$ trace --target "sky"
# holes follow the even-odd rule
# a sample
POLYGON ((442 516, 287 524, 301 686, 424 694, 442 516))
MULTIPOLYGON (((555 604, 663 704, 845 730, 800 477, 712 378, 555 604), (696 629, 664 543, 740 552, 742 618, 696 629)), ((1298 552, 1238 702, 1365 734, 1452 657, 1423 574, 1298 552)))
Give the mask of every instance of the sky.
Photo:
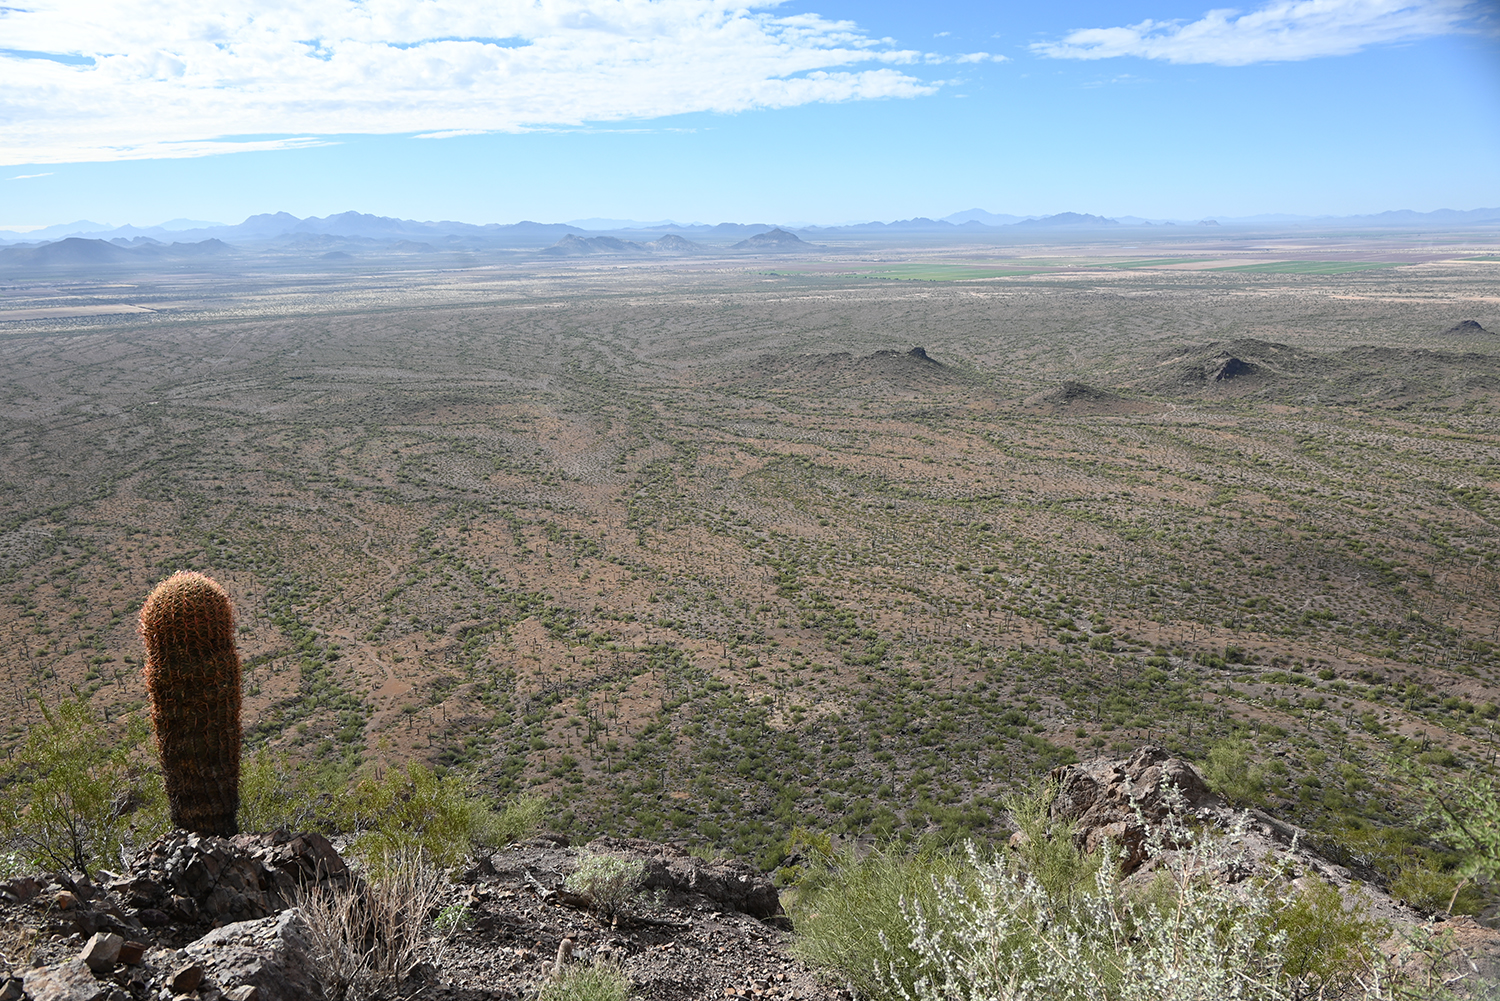
POLYGON ((1500 206, 1500 5, 1493 0, 1283 0, 1217 9, 1204 0, 1055 0, 1051 3, 861 0, 233 0, 0 0, 0 229, 26 229, 78 220, 146 226, 177 218, 234 223, 258 211, 320 216, 342 211, 483 223, 603 217, 646 220, 832 223, 941 216, 969 208, 1022 215, 1068 211, 1181 219, 1279 213, 1319 215, 1500 206))

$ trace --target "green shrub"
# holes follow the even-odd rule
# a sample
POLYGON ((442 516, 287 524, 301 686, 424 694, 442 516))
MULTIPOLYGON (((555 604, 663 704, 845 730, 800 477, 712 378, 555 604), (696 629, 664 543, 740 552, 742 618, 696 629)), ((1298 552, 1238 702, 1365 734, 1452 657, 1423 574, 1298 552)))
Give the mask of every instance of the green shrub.
POLYGON ((864 996, 889 997, 876 968, 883 963, 900 972, 903 982, 909 986, 924 970, 919 956, 911 949, 912 933, 906 921, 904 906, 935 907, 941 888, 951 880, 965 881, 970 873, 967 864, 950 849, 926 848, 911 852, 896 845, 887 845, 860 856, 852 848, 834 858, 821 879, 810 872, 785 902, 798 933, 793 949, 808 964, 829 970, 864 996))
POLYGON ((1016 849, 985 858, 971 846, 965 855, 905 855, 889 849, 835 867, 815 890, 800 889, 792 905, 799 954, 876 1001, 1202 1001, 1219 998, 1266 1001, 1320 998, 1326 1001, 1433 1001, 1453 997, 1423 973, 1440 960, 1441 945, 1412 939, 1400 965, 1382 950, 1390 928, 1367 918, 1331 885, 1312 881, 1298 889, 1260 879, 1231 884, 1215 876, 1240 860, 1239 829, 1225 837, 1187 827, 1182 809, 1152 834, 1147 847, 1160 866, 1155 881, 1141 888, 1122 885, 1115 865, 1079 856, 1066 826, 1047 824, 1042 806, 1051 791, 1010 805, 1022 833, 1016 849))
POLYGON ((101 867, 122 866, 127 847, 145 843, 167 829, 166 800, 160 774, 151 768, 149 756, 139 753, 150 731, 140 717, 130 717, 123 740, 115 741, 84 697, 49 708, 42 706, 43 722, 31 730, 3 775, 5 791, 0 811, 0 832, 10 844, 14 866, 35 869, 73 869, 90 873, 101 867))
POLYGON ((450 868, 463 862, 476 844, 481 844, 498 824, 487 803, 475 795, 463 777, 451 775, 440 777, 428 766, 413 761, 404 768, 391 768, 381 779, 367 779, 355 785, 339 806, 339 826, 344 830, 358 832, 350 850, 373 867, 381 857, 418 852, 437 868, 450 868))
POLYGON ((566 878, 565 888, 588 897, 596 914, 602 921, 609 922, 626 913, 640 886, 645 874, 644 863, 638 860, 629 860, 609 854, 586 853, 580 857, 577 869, 566 878))
POLYGON ((534 836, 541 830, 545 822, 546 798, 538 795, 524 795, 509 803, 498 813, 492 811, 488 814, 476 835, 476 842, 481 846, 493 848, 504 847, 534 836))
POLYGON ((610 963, 575 964, 565 968, 560 977, 547 981, 542 985, 537 1001, 624 1001, 629 995, 629 980, 616 965, 610 963))
POLYGON ((1391 895, 1428 914, 1477 914, 1482 910, 1484 901, 1472 881, 1459 873, 1444 871, 1423 855, 1413 855, 1405 859, 1389 888, 1391 895))
POLYGON ((1264 802, 1264 781, 1261 769, 1249 763, 1249 747, 1242 740, 1229 740, 1217 743, 1211 747, 1202 770, 1204 780, 1213 791, 1232 804, 1242 806, 1256 805, 1264 802))
POLYGON ((335 829, 336 805, 348 788, 348 772, 335 763, 324 767, 300 766, 294 764, 286 753, 275 754, 263 747, 242 763, 240 783, 239 829, 247 832, 319 830, 328 833, 335 829))
POLYGON ((1067 907, 1091 886, 1105 860, 1104 852, 1085 854, 1075 843, 1073 824, 1057 824, 1049 820, 1050 805, 1056 797, 1057 783, 1049 782, 1032 795, 1010 797, 1003 803, 1016 823, 1020 837, 1015 839, 1020 864, 1029 877, 1038 881, 1047 898, 1057 907, 1067 907))

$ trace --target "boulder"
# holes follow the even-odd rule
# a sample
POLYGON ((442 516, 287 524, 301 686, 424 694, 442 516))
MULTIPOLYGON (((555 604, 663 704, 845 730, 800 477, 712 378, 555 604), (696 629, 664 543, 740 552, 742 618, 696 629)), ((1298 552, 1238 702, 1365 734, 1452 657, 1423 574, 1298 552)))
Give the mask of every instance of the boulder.
POLYGON ((286 910, 276 916, 229 924, 210 932, 184 949, 187 962, 197 965, 225 992, 232 993, 238 988, 254 987, 257 1001, 315 1001, 325 996, 318 974, 318 966, 307 928, 296 910, 286 910))
POLYGON ((104 1001, 115 987, 110 981, 97 979, 82 958, 75 959, 27 971, 24 976, 24 991, 31 1001, 104 1001))
POLYGON ((1124 760, 1105 758, 1055 768, 1050 775, 1057 784, 1057 794, 1049 810, 1052 821, 1075 824, 1075 839, 1081 848, 1092 851, 1108 839, 1127 852, 1123 871, 1131 872, 1145 860, 1148 828, 1160 824, 1170 814, 1173 795, 1167 790, 1176 789, 1182 810, 1191 812, 1223 805, 1189 763, 1173 756, 1163 748, 1146 745, 1124 760))
POLYGON ((86 944, 79 957, 94 973, 106 973, 112 970, 119 957, 124 941, 122 936, 106 932, 98 932, 93 935, 86 944))

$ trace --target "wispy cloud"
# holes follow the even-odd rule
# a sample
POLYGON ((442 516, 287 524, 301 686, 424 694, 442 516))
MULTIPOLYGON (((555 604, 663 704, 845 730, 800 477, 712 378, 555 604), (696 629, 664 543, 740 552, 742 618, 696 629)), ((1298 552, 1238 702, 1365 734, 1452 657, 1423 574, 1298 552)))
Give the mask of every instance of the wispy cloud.
POLYGON ((1133 56, 1177 63, 1203 63, 1232 66, 1275 61, 1294 61, 1351 54, 1373 45, 1450 33, 1461 30, 1477 5, 1467 0, 1283 0, 1246 13, 1233 9, 1215 9, 1193 22, 1148 20, 1130 26, 1076 30, 1057 42, 1034 43, 1031 50, 1054 58, 1091 59, 1133 56))
POLYGON ((809 14, 780 14, 771 0, 535 0, 303 0, 295 4, 266 0, 123 0, 91 6, 86 18, 67 0, 37 0, 23 8, 0 8, 6 48, 0 50, 0 164, 188 156, 303 145, 316 139, 215 141, 223 137, 388 133, 461 134, 649 118, 699 111, 732 112, 819 102, 912 97, 934 92, 936 86, 896 67, 922 62, 922 54, 867 35, 854 24, 809 14))
POLYGON ((38 178, 50 176, 54 176, 54 172, 43 172, 39 173, 16 175, 8 179, 11 180, 21 180, 38 178))

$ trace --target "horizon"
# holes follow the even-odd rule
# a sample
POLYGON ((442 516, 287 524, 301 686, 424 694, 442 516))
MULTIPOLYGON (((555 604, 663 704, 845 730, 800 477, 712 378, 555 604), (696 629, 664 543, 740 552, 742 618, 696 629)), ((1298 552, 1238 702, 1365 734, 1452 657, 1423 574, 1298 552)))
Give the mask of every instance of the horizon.
POLYGON ((273 208, 306 219, 349 210, 408 220, 770 220, 793 226, 940 217, 974 208, 1028 218, 1070 211, 1177 221, 1264 216, 1336 217, 1500 205, 1500 21, 1486 0, 1279 0, 1225 12, 1199 0, 1076 0, 1042 9, 994 9, 952 0, 915 10, 901 4, 764 0, 734 11, 707 0, 636 0, 491 7, 464 0, 420 7, 394 0, 370 19, 325 3, 290 12, 246 0, 207 15, 171 4, 78 25, 55 3, 6 12, 0 72, 9 127, 0 148, 0 231, 32 231, 85 219, 148 228, 165 219, 233 221, 273 208))
MULTIPOLYGON (((1070 210, 1028 215, 991 211, 975 207, 939 215, 921 215, 904 218, 871 218, 830 222, 818 222, 756 219, 683 222, 670 218, 651 221, 620 218, 590 217, 561 220, 547 219, 478 220, 468 219, 404 219, 349 209, 320 216, 292 217, 299 222, 324 221, 350 216, 432 226, 451 225, 476 227, 535 225, 549 227, 567 227, 587 232, 644 232, 656 229, 703 229, 718 226, 773 227, 796 231, 849 229, 874 226, 891 226, 922 221, 939 226, 946 224, 957 228, 969 220, 958 217, 985 216, 976 220, 988 229, 1002 229, 1020 222, 1042 221, 1068 215, 1090 216, 1123 227, 1217 225, 1247 228, 1311 225, 1406 214, 1435 215, 1446 212, 1458 214, 1500 212, 1498 206, 1444 207, 1423 213, 1401 208, 1343 215, 1325 214, 1311 215, 1269 212, 1243 217, 1209 215, 1201 218, 1165 217, 1148 218, 1127 213, 1114 217, 1070 210)), ((106 236, 123 231, 174 234, 238 228, 256 220, 292 214, 279 210, 250 214, 238 222, 173 218, 157 223, 124 222, 110 223, 81 219, 69 222, 10 227, 0 225, 0 239, 54 231, 47 239, 106 236)), ((1487 218, 1478 224, 1491 224, 1487 218)))

